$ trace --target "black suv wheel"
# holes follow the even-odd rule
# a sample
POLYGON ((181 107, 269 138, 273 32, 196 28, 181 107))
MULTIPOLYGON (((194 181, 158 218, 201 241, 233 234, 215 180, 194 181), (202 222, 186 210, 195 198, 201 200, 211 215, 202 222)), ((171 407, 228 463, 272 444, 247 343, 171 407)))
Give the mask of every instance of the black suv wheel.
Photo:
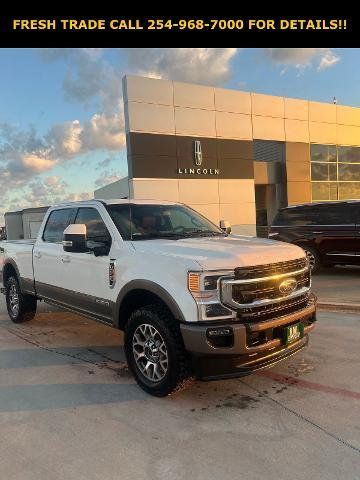
POLYGON ((320 269, 321 265, 320 257, 316 249, 310 246, 303 246, 302 248, 304 249, 310 265, 311 271, 313 273, 315 273, 320 269))
POLYGON ((147 392, 155 396, 165 396, 184 388, 191 380, 191 371, 189 354, 185 350, 178 323, 167 309, 160 305, 150 305, 134 311, 129 318, 125 331, 125 351, 128 365, 140 387, 147 392))
POLYGON ((37 301, 36 297, 29 295, 24 295, 21 291, 18 280, 15 276, 11 276, 8 280, 6 284, 6 298, 7 310, 11 320, 15 323, 20 323, 31 320, 35 316, 36 312, 37 305, 37 301))

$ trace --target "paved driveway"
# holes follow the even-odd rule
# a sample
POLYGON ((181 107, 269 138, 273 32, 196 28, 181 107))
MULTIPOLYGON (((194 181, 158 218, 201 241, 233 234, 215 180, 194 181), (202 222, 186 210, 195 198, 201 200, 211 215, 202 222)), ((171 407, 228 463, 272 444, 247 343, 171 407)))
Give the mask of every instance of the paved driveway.
POLYGON ((360 267, 350 266, 338 266, 335 267, 323 269, 317 274, 312 277, 312 283, 313 289, 317 296, 320 302, 329 303, 356 304, 360 305, 360 267))
POLYGON ((206 480, 263 479, 356 480, 360 475, 360 316, 321 312, 308 349, 271 369, 255 375, 236 380, 194 384, 191 388, 172 397, 158 399, 148 396, 137 387, 127 370, 122 351, 122 335, 117 331, 72 314, 43 309, 31 323, 17 326, 8 321, 1 295, 0 316, 0 458, 1 478, 8 480, 35 480, 202 479, 206 480))

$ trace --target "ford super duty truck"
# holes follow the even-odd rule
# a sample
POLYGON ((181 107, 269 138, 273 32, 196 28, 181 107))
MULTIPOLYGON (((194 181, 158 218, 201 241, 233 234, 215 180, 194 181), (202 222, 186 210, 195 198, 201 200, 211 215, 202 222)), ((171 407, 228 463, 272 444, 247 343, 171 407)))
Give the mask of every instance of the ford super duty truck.
POLYGON ((9 241, 0 243, 1 282, 11 320, 17 324, 34 318, 38 300, 87 316, 124 331, 124 348, 129 367, 141 388, 154 395, 162 396, 178 390, 194 377, 207 380, 240 376, 271 365, 303 349, 316 320, 315 297, 310 291, 311 282, 309 264, 304 252, 300 247, 271 240, 232 235, 229 228, 220 228, 189 207, 174 202, 125 200, 93 200, 59 205, 49 209, 40 228, 36 241, 9 241))

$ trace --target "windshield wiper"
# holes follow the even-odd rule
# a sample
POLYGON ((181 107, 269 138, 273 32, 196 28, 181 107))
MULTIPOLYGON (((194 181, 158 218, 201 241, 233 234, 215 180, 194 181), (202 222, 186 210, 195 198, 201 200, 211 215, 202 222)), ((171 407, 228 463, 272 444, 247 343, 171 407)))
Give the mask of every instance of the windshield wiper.
POLYGON ((193 230, 195 231, 187 232, 187 235, 192 237, 193 236, 227 236, 227 233, 223 232, 219 232, 207 230, 193 230))

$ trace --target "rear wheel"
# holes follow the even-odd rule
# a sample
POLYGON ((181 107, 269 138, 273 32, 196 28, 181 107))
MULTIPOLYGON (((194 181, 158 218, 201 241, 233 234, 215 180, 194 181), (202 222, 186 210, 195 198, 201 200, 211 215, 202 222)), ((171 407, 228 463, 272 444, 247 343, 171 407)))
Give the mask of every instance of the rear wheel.
POLYGON ((136 310, 130 317, 125 330, 125 351, 129 367, 140 387, 147 392, 155 396, 166 396, 183 388, 191 381, 191 364, 189 356, 184 347, 178 323, 167 309, 160 305, 151 305, 136 310))
POLYGON ((308 246, 302 246, 305 251, 308 260, 310 265, 311 273, 315 273, 320 269, 321 265, 320 257, 318 253, 315 248, 308 246))
POLYGON ((37 301, 36 297, 30 295, 26 295, 21 292, 20 286, 18 280, 15 276, 11 276, 8 280, 6 284, 6 298, 7 310, 11 320, 15 323, 20 323, 25 322, 30 320, 35 317, 37 305, 37 301))

